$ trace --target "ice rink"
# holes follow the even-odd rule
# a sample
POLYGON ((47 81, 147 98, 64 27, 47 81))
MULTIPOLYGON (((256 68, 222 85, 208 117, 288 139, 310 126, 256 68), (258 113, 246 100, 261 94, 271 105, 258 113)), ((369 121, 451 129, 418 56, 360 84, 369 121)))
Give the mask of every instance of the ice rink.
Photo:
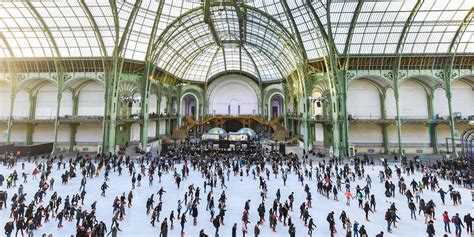
MULTIPOLYGON (((345 210, 352 223, 356 221, 365 226, 369 236, 374 236, 381 231, 386 232, 386 222, 383 215, 392 201, 398 209, 397 213, 400 219, 390 236, 427 236, 423 213, 415 220, 411 220, 406 197, 398 193, 398 186, 395 198, 388 200, 384 194, 384 184, 379 182, 378 174, 383 166, 365 166, 366 174, 372 178, 372 191, 377 201, 376 213, 369 213, 370 222, 365 220, 364 211, 358 207, 357 200, 352 200, 350 206, 345 205, 344 186, 339 194, 339 201, 332 200, 332 193, 329 199, 317 193, 315 171, 312 181, 305 178, 304 183, 309 184, 313 198, 313 206, 310 210, 310 214, 314 219, 317 226, 312 236, 330 236, 328 224, 326 217, 329 212, 335 211, 337 236, 345 236, 345 232, 339 219, 340 212, 345 210)), ((152 227, 150 223, 151 214, 146 216, 146 200, 155 193, 155 206, 158 202, 157 192, 162 186, 166 192, 163 197, 163 210, 160 216, 160 221, 169 216, 172 209, 176 212, 178 199, 183 199, 188 186, 192 184, 196 187, 201 187, 201 202, 198 207, 199 213, 198 221, 196 226, 192 226, 192 217, 188 216, 184 231, 186 236, 198 236, 199 231, 203 228, 208 236, 214 236, 215 228, 209 220, 210 214, 206 210, 206 199, 207 193, 203 192, 203 179, 200 172, 190 167, 190 176, 182 181, 180 189, 176 186, 172 173, 164 173, 160 184, 156 172, 153 186, 149 187, 147 175, 142 178, 141 187, 136 187, 133 191, 134 198, 132 208, 126 208, 126 216, 120 223, 121 231, 118 236, 158 236, 161 222, 152 227)), ((226 182, 227 210, 225 217, 225 225, 220 228, 220 236, 230 237, 232 225, 237 222, 238 236, 242 236, 241 229, 241 219, 245 201, 251 199, 248 229, 249 236, 253 236, 253 230, 258 218, 257 208, 261 200, 258 177, 255 181, 251 175, 247 177, 244 172, 243 182, 231 172, 230 180, 226 182)), ((288 177, 288 183, 284 186, 280 174, 276 180, 272 173, 268 182, 268 198, 266 202, 265 222, 260 228, 262 236, 289 236, 288 227, 279 222, 275 232, 270 231, 268 219, 268 211, 272 205, 277 189, 280 188, 282 204, 287 199, 291 192, 295 193, 294 211, 289 213, 296 228, 296 236, 307 236, 307 228, 299 217, 299 207, 305 199, 304 187, 298 182, 296 173, 292 172, 288 177)), ((83 208, 90 210, 92 202, 97 201, 97 220, 105 222, 110 231, 113 201, 116 196, 127 195, 131 188, 131 177, 128 173, 128 169, 124 168, 122 177, 116 172, 111 172, 106 197, 101 197, 100 187, 104 181, 103 170, 99 176, 87 181, 85 199, 83 208)), ((420 196, 427 202, 432 199, 437 205, 435 227, 437 237, 445 233, 443 228, 442 213, 447 210, 451 216, 458 212, 462 217, 473 210, 473 204, 470 190, 454 185, 455 189, 461 193, 462 205, 454 207, 448 193, 446 197, 446 205, 442 205, 439 193, 426 190, 420 196)), ((38 188, 39 175, 35 181, 32 176, 32 172, 35 167, 33 163, 25 163, 25 170, 19 162, 12 170, 0 165, 0 172, 6 179, 13 169, 18 172, 19 179, 15 188, 6 189, 5 181, 0 189, 7 191, 10 199, 21 183, 25 186, 24 192, 28 193, 25 203, 29 204, 38 188), (28 183, 24 184, 21 176, 22 172, 28 173, 28 183)), ((57 170, 57 165, 54 163, 52 176, 56 181, 53 189, 64 199, 67 195, 71 196, 79 192, 81 177, 72 178, 67 185, 61 185, 61 179, 64 169, 57 170)), ((59 229, 55 218, 50 218, 50 223, 44 223, 40 229, 34 231, 34 236, 40 236, 44 233, 56 236, 68 236, 75 235, 75 220, 63 222, 64 227, 59 229)), ((9 199, 7 208, 0 211, 0 222, 2 226, 9 220, 11 202, 9 199)), ((413 178, 417 181, 421 180, 422 174, 417 171, 414 176, 403 176, 408 187, 413 178)), ((179 220, 175 220, 175 230, 169 230, 168 236, 180 236, 179 220)), ((217 212, 217 201, 222 191, 219 180, 214 191, 217 212)), ((48 191, 40 205, 46 206, 53 192, 48 191)), ((448 181, 439 179, 442 190, 448 190, 448 181)), ((355 182, 362 187, 366 185, 364 178, 355 182)), ((355 197, 356 184, 351 183, 351 191, 355 197)), ((182 164, 176 164, 176 168, 180 174, 182 164)), ((392 180, 397 185, 398 179, 395 174, 392 180)), ((454 234, 454 227, 451 223, 451 230, 454 234)), ((463 229, 463 236, 467 236, 465 229, 463 229)), ((76 170, 77 175, 81 176, 80 171, 76 170)), ((183 213, 187 207, 183 204, 183 213)), ((271 169, 271 165, 266 164, 267 168, 271 169)))

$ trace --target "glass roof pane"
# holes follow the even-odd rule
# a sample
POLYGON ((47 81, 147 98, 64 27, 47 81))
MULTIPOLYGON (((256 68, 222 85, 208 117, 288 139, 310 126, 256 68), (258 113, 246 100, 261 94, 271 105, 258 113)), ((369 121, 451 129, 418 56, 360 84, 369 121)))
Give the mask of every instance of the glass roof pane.
POLYGON ((5 1, 0 3, 0 31, 5 39, 0 41, 0 58, 12 57, 21 58, 42 57, 51 58, 58 52, 60 57, 111 57, 118 38, 122 37, 128 20, 132 20, 125 42, 121 57, 144 62, 152 38, 164 37, 154 49, 163 48, 155 65, 182 79, 202 80, 220 70, 244 70, 251 74, 260 75, 261 80, 279 80, 295 69, 298 49, 303 47, 310 61, 326 56, 327 48, 322 32, 331 32, 338 53, 342 54, 347 48, 349 54, 381 54, 396 55, 398 41, 402 40, 400 54, 446 54, 454 39, 453 52, 464 53, 474 53, 474 27, 472 22, 460 32, 458 40, 454 38, 461 22, 472 8, 472 0, 423 1, 410 23, 406 22, 418 1, 377 1, 373 0, 363 1, 358 18, 354 20, 358 1, 331 1, 329 8, 326 0, 311 2, 323 27, 319 28, 306 0, 288 0, 288 13, 280 0, 255 0, 243 2, 250 6, 242 15, 227 0, 222 4, 213 0, 210 17, 212 28, 203 21, 202 1, 193 0, 164 1, 161 15, 157 14, 160 1, 142 1, 135 17, 130 17, 135 1, 117 1, 118 25, 115 20, 109 1, 5 1), (210 29, 215 29, 217 37, 224 45, 217 45, 210 29), (214 54, 219 47, 224 47, 225 59, 223 53, 214 54), (348 46, 346 44, 352 25, 354 27, 348 46), (401 36, 406 23, 408 26, 406 34, 401 36), (151 36, 156 19, 156 34, 151 36), (169 26, 180 17, 176 26, 169 26), (102 55, 101 46, 105 49, 106 55, 102 55), (297 32, 291 20, 291 16, 296 24, 297 32), (168 26, 170 31, 163 34, 168 26), (88 17, 87 9, 93 17, 88 17), (301 37, 302 45, 297 42, 301 37), (244 30, 241 36, 240 27, 244 30), (238 54, 232 51, 237 48, 238 54), (54 40, 49 37, 48 30, 54 40), (240 44, 244 47, 241 51, 240 44))

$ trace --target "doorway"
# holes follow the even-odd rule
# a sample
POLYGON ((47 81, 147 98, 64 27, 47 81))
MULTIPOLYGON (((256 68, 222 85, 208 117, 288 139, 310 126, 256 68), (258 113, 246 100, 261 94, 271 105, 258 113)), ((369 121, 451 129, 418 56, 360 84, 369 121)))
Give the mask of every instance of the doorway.
POLYGON ((229 101, 228 110, 228 114, 231 115, 240 115, 240 108, 239 101, 236 99, 232 99, 229 101))
POLYGON ((228 119, 224 124, 224 130, 226 130, 228 132, 236 132, 242 128, 243 126, 242 122, 236 119, 228 119))
POLYGON ((188 94, 184 96, 182 100, 182 111, 183 115, 188 116, 195 117, 193 118, 197 119, 196 109, 197 103, 196 97, 192 94, 188 94))
POLYGON ((273 117, 277 117, 282 115, 283 113, 283 98, 281 95, 277 94, 273 96, 272 95, 271 102, 271 116, 273 117))

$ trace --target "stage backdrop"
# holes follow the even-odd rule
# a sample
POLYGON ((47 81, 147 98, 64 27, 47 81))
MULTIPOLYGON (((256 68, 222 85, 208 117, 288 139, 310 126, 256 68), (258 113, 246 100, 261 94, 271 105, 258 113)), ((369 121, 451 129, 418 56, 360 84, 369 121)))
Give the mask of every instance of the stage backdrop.
POLYGON ((246 77, 239 75, 229 75, 220 78, 212 82, 208 88, 206 97, 209 98, 209 114, 234 115, 248 115, 259 114, 259 102, 260 95, 257 84, 252 80, 246 77))

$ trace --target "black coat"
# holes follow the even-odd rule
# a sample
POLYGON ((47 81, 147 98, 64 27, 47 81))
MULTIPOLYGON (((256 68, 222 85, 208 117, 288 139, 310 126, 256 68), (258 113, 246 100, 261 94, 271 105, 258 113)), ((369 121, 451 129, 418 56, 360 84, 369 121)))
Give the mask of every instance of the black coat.
POLYGON ((294 226, 291 226, 289 229, 289 233, 290 237, 295 237, 296 235, 296 231, 294 226))
POLYGON ((435 230, 433 224, 428 224, 426 232, 429 234, 435 235, 435 230))
POLYGON ((220 226, 220 217, 219 216, 217 217, 213 220, 213 224, 216 229, 218 229, 220 226))

